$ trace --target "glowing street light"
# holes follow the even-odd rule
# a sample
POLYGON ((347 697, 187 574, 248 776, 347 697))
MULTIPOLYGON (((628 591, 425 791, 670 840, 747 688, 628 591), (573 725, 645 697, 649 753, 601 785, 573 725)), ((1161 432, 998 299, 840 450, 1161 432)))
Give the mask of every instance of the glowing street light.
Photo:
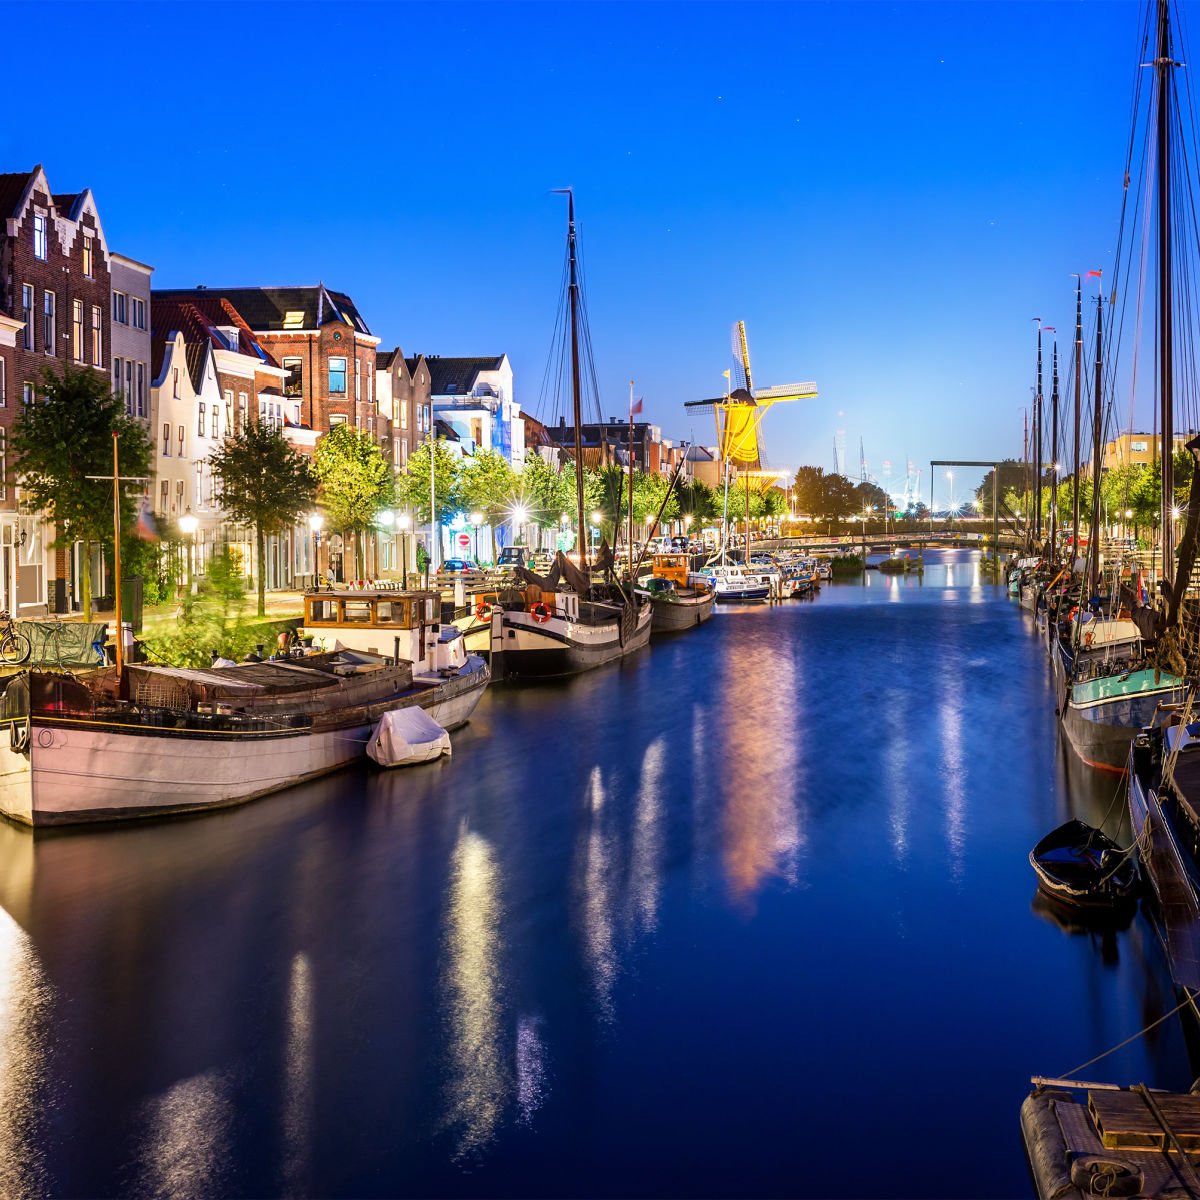
POLYGON ((194 584, 194 562, 195 534, 199 524, 198 519, 191 513, 190 506, 178 522, 180 530, 189 540, 187 564, 187 586, 191 589, 194 584))
POLYGON ((308 515, 307 522, 313 537, 313 574, 315 583, 319 574, 319 553, 320 533, 325 523, 325 518, 321 512, 313 512, 308 515))

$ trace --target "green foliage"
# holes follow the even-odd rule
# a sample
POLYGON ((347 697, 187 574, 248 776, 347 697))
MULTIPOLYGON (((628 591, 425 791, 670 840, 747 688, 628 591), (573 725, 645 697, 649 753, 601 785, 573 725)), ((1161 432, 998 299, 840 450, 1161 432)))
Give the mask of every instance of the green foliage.
POLYGON ((355 539, 355 577, 361 577, 364 569, 362 535, 374 524, 379 512, 396 504, 397 489, 391 468, 372 435, 342 423, 335 427, 317 443, 312 470, 319 484, 318 499, 332 529, 353 532, 355 539))
MULTIPOLYGON (((430 442, 423 442, 409 458, 407 473, 396 481, 396 502, 411 510, 416 525, 428 525, 430 521, 430 442)), ((443 521, 457 511, 457 482, 464 461, 446 446, 445 441, 437 441, 433 462, 436 514, 437 521, 443 521)))
POLYGON ((559 526, 561 515, 565 513, 573 524, 576 517, 576 500, 574 466, 570 461, 559 469, 546 462, 539 454, 532 453, 527 455, 524 467, 517 481, 518 497, 529 512, 531 521, 544 528, 559 526))
POLYGON ((680 515, 692 515, 695 524, 710 521, 719 518, 721 511, 720 494, 701 481, 681 484, 677 491, 677 502, 680 515))
MULTIPOLYGON (((58 530, 55 546, 68 546, 77 541, 85 542, 85 549, 96 543, 112 547, 113 538, 113 438, 116 433, 119 451, 119 469, 121 476, 148 477, 152 468, 152 450, 142 425, 125 414, 123 403, 112 396, 105 373, 67 368, 60 378, 48 369, 43 374, 44 401, 22 406, 16 413, 10 446, 21 482, 23 507, 30 512, 44 511, 58 530), (87 476, 108 476, 107 480, 87 476)), ((123 530, 132 530, 141 499, 142 484, 132 483, 120 486, 120 516, 123 530)), ((85 620, 91 620, 90 554, 85 552, 82 578, 85 620)))
POLYGON ((831 561, 831 572, 834 577, 845 577, 857 575, 864 569, 864 560, 860 555, 835 556, 831 561))
POLYGON ((794 497, 797 509, 801 513, 819 520, 840 520, 862 511, 863 503, 850 480, 839 474, 826 475, 822 467, 804 466, 797 470, 794 482, 794 497))
POLYGON ((316 496, 316 481, 307 460, 291 448, 281 433, 271 426, 256 421, 247 425, 212 453, 209 460, 220 491, 221 504, 232 521, 254 527, 258 553, 258 615, 265 616, 265 543, 268 536, 279 534, 313 508, 316 496))

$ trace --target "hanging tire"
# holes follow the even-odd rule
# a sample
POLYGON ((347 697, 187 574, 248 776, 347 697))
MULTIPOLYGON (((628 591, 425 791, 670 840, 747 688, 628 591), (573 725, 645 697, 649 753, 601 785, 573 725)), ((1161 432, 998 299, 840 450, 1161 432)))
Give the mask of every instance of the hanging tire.
POLYGON ((30 639, 25 635, 19 632, 13 631, 6 635, 0 642, 0 660, 9 665, 17 665, 23 663, 29 658, 32 651, 32 645, 30 639))

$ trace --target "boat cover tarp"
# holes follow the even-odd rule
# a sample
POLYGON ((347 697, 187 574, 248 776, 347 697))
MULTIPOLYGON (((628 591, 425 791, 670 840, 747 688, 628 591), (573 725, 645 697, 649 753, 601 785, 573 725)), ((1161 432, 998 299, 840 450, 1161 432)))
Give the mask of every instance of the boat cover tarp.
POLYGON ((387 712, 380 720, 367 745, 367 752, 370 758, 381 766, 392 767, 429 761, 452 753, 449 733, 423 709, 413 706, 387 712))
MULTIPOLYGON (((561 579, 570 589, 582 596, 587 596, 591 583, 587 576, 560 551, 558 551, 546 576, 542 576, 528 568, 519 565, 514 568, 514 573, 524 582, 538 587, 545 591, 555 591, 561 579)), ((611 566, 611 553, 609 559, 611 566)))

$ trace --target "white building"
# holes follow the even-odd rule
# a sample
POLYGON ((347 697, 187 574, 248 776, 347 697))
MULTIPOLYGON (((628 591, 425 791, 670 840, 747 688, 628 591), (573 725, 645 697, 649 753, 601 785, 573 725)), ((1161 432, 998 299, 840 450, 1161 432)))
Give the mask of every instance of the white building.
POLYGON ((426 359, 431 375, 430 394, 434 419, 443 421, 453 429, 468 455, 480 450, 493 451, 502 455, 518 473, 523 469, 525 456, 525 433, 519 403, 513 398, 513 372, 506 354, 491 358, 447 358, 433 356, 426 359))

